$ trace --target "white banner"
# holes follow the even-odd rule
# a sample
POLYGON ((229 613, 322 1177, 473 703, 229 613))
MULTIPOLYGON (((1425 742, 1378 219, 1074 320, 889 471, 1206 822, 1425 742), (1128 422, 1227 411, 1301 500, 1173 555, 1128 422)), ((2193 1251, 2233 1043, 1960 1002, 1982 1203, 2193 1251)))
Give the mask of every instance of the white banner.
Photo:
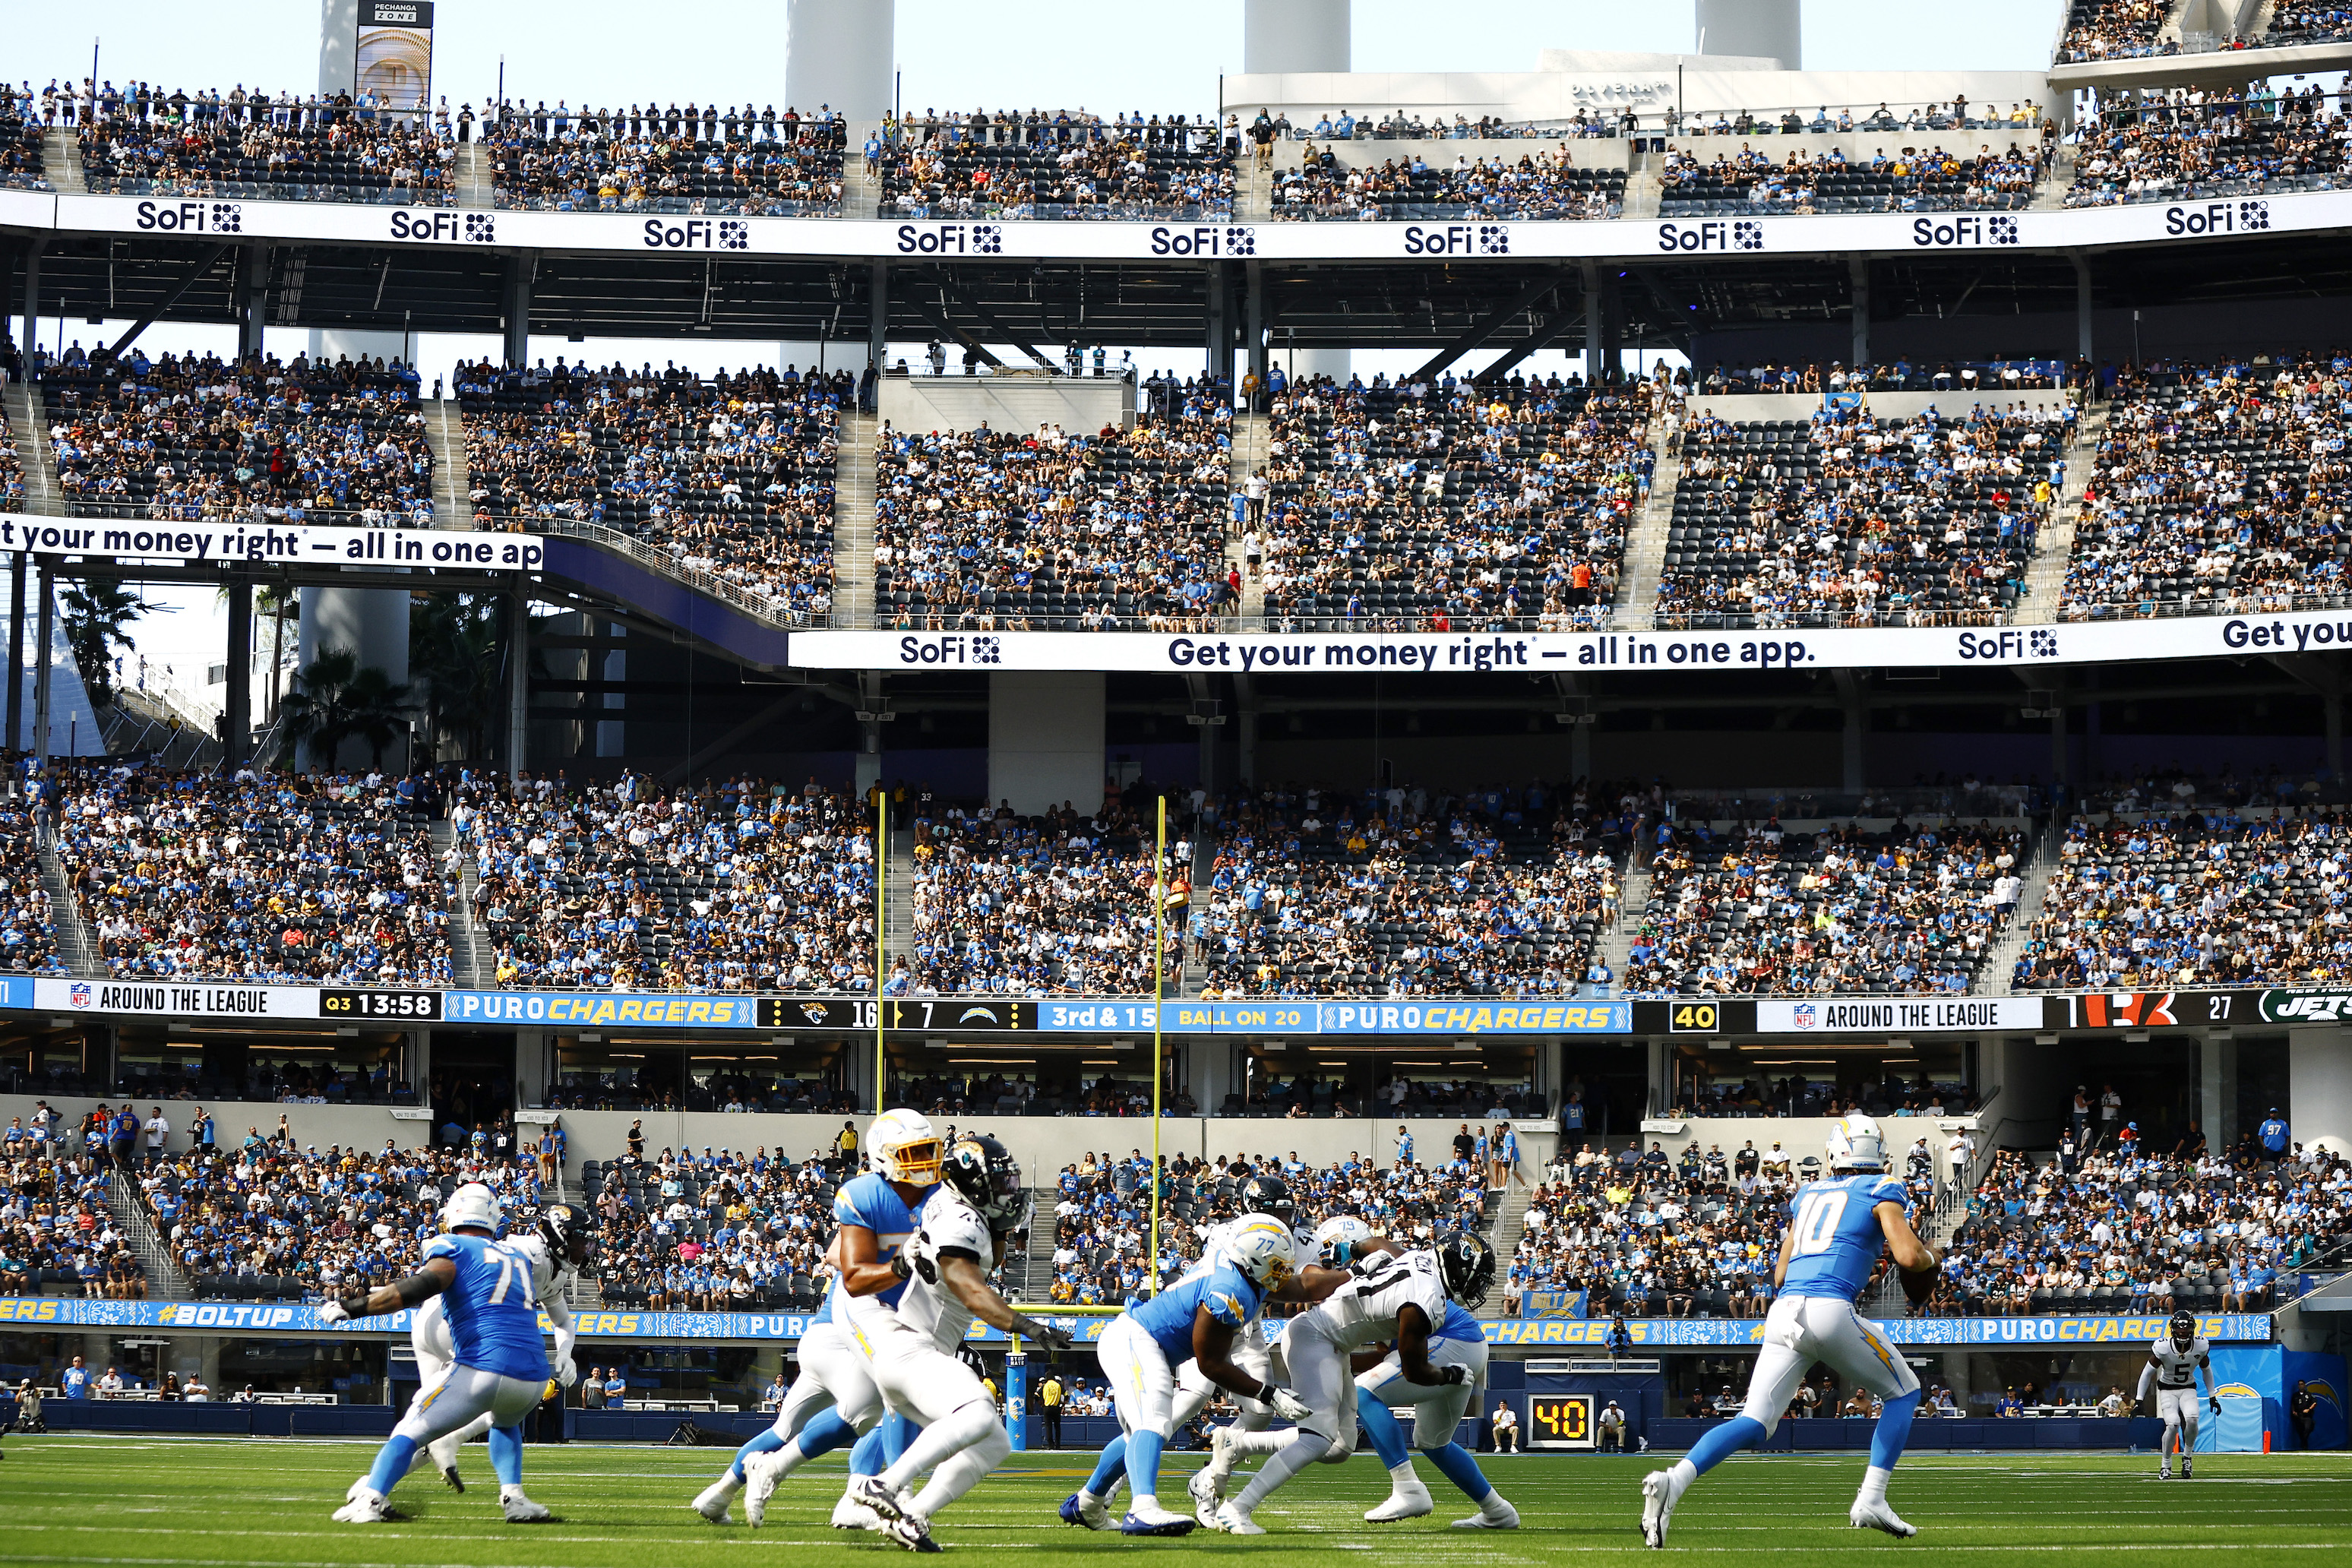
POLYGON ((2040 996, 1992 998, 1951 997, 1935 998, 1869 997, 1844 998, 1826 996, 1816 999, 1759 998, 1756 1001, 1758 1031, 1762 1034, 1856 1033, 1878 1035, 1987 1030, 2038 1031, 2043 1026, 2043 999, 2040 996))
POLYGON ((1441 673, 1615 670, 2019 667, 2258 655, 2352 647, 2352 611, 2310 611, 2266 615, 2191 616, 2022 626, 1690 631, 1412 633, 1115 633, 816 631, 792 633, 789 656, 794 667, 870 670, 968 669, 1357 673, 1369 668, 1441 673))
POLYGON ((66 1013, 141 1014, 175 1017, 316 1019, 321 1017, 321 988, 160 981, 131 981, 37 978, 34 984, 34 1008, 66 1013))
POLYGON ((410 245, 455 249, 503 248, 738 256, 1056 259, 1492 260, 1815 253, 2048 250, 2352 227, 2352 192, 2304 193, 2037 212, 1725 216, 1578 221, 1276 222, 1245 220, 1080 222, 997 219, 858 219, 478 210, 202 197, 0 195, 0 224, 79 232, 410 245))
POLYGON ((544 564, 544 541, 535 536, 516 533, 393 527, 361 528, 305 525, 257 526, 221 520, 167 521, 151 520, 63 519, 0 511, 0 559, 9 555, 108 557, 130 561, 170 561, 214 564, 264 563, 393 567, 443 567, 497 572, 536 572, 544 564))

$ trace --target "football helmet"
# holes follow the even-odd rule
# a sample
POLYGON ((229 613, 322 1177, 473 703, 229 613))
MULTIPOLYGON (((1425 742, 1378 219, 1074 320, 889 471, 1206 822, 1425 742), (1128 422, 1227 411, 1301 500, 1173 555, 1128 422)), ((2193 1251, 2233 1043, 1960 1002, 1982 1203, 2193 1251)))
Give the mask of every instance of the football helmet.
POLYGON ((568 1264, 576 1269, 586 1263, 593 1243, 593 1226, 587 1215, 568 1205, 550 1205, 541 1212, 534 1230, 548 1247, 551 1257, 560 1264, 568 1264))
POLYGON ((1864 1171, 1883 1172, 1885 1168, 1885 1138, 1877 1122, 1871 1116, 1856 1114, 1842 1118, 1833 1124, 1826 1146, 1829 1169, 1835 1171, 1864 1171))
POLYGON ((1222 1246, 1226 1261, 1263 1289, 1272 1289, 1297 1271, 1297 1247, 1287 1224, 1271 1214, 1246 1214, 1236 1220, 1222 1246))
POLYGON ((1444 1239, 1435 1249, 1441 1279, 1448 1299, 1472 1310, 1484 1302, 1492 1289, 1496 1269, 1494 1250, 1481 1237, 1467 1231, 1456 1231, 1444 1239))
POLYGON ((2168 1325, 2168 1336, 2184 1351, 2194 1342, 2197 1332, 2196 1320, 2192 1312, 2183 1310, 2172 1313, 2168 1325))
POLYGON ((472 1183, 459 1186, 444 1205, 439 1216, 446 1230, 453 1231, 463 1228, 480 1228, 496 1236, 503 1225, 503 1205, 494 1192, 485 1184, 472 1183))
POLYGON ((1374 1233, 1365 1222, 1352 1215, 1339 1215, 1325 1220, 1313 1233, 1315 1261, 1324 1268, 1336 1269, 1345 1267, 1358 1257, 1363 1245, 1371 1239, 1374 1233))
POLYGON ((966 1134, 948 1149, 939 1168, 937 1179, 964 1199, 995 1231, 1016 1229, 1029 1204, 1019 1163, 1000 1142, 988 1135, 966 1134))
POLYGON ((1296 1215, 1296 1202, 1287 1183, 1280 1176, 1268 1173, 1249 1177, 1242 1185, 1236 1196, 1244 1212, 1274 1215, 1288 1226, 1296 1215))
POLYGON ((930 1122, 922 1114, 904 1108, 884 1111, 869 1125, 866 1136, 866 1152, 875 1170, 891 1182, 926 1187, 939 1181, 942 1157, 941 1140, 930 1122))

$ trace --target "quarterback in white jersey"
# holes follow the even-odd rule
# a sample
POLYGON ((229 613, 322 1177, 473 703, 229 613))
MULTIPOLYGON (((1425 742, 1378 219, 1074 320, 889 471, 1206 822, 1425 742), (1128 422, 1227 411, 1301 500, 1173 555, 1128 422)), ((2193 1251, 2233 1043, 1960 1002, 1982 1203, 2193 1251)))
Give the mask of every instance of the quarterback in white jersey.
POLYGON ((900 1255, 905 1283, 897 1306, 880 1316, 859 1313, 856 1340, 888 1406, 924 1430, 881 1475, 852 1477, 848 1500, 875 1510, 890 1538, 912 1552, 938 1552, 929 1534, 930 1519, 966 1492, 1012 1452, 993 1400, 977 1376, 952 1352, 976 1318, 1055 1352, 1067 1346, 1069 1335, 1030 1319, 1006 1302, 988 1280, 1003 1240, 1026 1223, 1028 1203, 1017 1161, 993 1138, 966 1135, 949 1147, 940 1167, 940 1183, 916 1215, 917 1232, 900 1255), (919 1493, 913 1485, 926 1471, 935 1472, 919 1493))
MULTIPOLYGON (((588 1254, 590 1230, 583 1215, 568 1205, 553 1205, 543 1210, 531 1234, 508 1241, 509 1247, 530 1258, 533 1296, 553 1327, 556 1349, 551 1365, 554 1382, 567 1389, 578 1378, 573 1353, 577 1336, 568 1307, 569 1289, 588 1254)), ((446 1297, 436 1296, 416 1310, 412 1319, 411 1337, 422 1388, 430 1388, 446 1377, 457 1361, 446 1317, 446 1297)), ((486 1411, 467 1426, 433 1440, 418 1453, 429 1453, 449 1488, 461 1493, 466 1489, 457 1463, 461 1445, 489 1431, 493 1416, 486 1411)))
MULTIPOLYGON (((1435 1392, 1473 1381, 1468 1366, 1453 1361, 1440 1365, 1431 1356, 1431 1336, 1446 1321, 1450 1303, 1475 1304, 1491 1287, 1495 1264, 1491 1248, 1475 1234, 1456 1233, 1434 1249, 1401 1254, 1382 1253, 1357 1261, 1351 1278, 1286 1325, 1278 1350, 1291 1389, 1308 1409, 1291 1433, 1221 1436, 1212 1466, 1227 1468, 1237 1452, 1271 1450, 1265 1463, 1237 1496, 1220 1504, 1212 1518, 1213 1528, 1234 1534, 1264 1534, 1251 1516, 1263 1500, 1310 1464, 1352 1452, 1359 1419, 1351 1353, 1365 1347, 1392 1342, 1398 1348, 1397 1377, 1435 1392)), ((1517 1520, 1472 1464, 1456 1479, 1481 1505, 1481 1528, 1507 1528, 1517 1520)))
POLYGON ((2166 1335, 2154 1342, 2137 1389, 2137 1399, 2144 1404, 2153 1385, 2163 1426, 2159 1478, 2170 1479, 2170 1461, 2176 1444, 2179 1452, 2181 1478, 2192 1479, 2192 1454, 2198 1433, 2200 1403, 2198 1382, 2201 1373, 2205 1386, 2204 1400, 2218 1417, 2220 1404, 2211 1368, 2210 1341, 2197 1333, 2195 1317, 2184 1310, 2172 1314, 2166 1335))

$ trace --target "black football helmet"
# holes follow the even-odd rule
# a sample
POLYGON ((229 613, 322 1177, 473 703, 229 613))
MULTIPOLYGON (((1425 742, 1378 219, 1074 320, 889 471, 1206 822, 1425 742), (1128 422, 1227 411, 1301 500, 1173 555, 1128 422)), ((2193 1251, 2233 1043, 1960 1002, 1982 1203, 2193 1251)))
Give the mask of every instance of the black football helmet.
POLYGON ((961 1135, 947 1151, 940 1164, 939 1180, 964 1199, 995 1231, 1013 1228, 1022 1221, 1028 1208, 1028 1197, 1018 1162, 998 1140, 982 1133, 961 1135))
POLYGON ((1271 1215, 1288 1225, 1294 1225, 1297 1208, 1296 1201, 1286 1182, 1279 1176, 1267 1173, 1252 1176, 1244 1183, 1239 1193, 1239 1205, 1244 1213, 1260 1213, 1271 1215))
POLYGON ((2168 1325, 2168 1335, 2177 1344, 2184 1349, 2193 1342, 2197 1331, 2196 1320, 2192 1313, 2184 1309, 2172 1314, 2168 1325))
POLYGON ((1493 1249, 1481 1237, 1468 1231, 1458 1231, 1445 1237, 1435 1249, 1443 1285, 1449 1299, 1473 1310, 1483 1303, 1492 1289, 1496 1274, 1496 1260, 1493 1249))
POLYGON ((534 1230, 549 1248, 551 1257, 576 1268, 584 1266, 592 1250, 594 1226, 586 1215, 571 1205, 555 1204, 541 1210, 534 1230))

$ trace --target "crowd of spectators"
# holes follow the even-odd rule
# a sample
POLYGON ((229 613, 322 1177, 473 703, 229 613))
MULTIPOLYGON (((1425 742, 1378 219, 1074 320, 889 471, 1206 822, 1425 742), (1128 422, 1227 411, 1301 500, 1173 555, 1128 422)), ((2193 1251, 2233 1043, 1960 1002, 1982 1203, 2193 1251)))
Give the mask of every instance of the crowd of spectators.
POLYGON ((1584 387, 1552 376, 1484 384, 1453 379, 1395 384, 1318 377, 1285 386, 1273 396, 1265 520, 1244 541, 1245 558, 1263 552, 1264 603, 1268 618, 1286 629, 1473 630, 1514 625, 1570 631, 1600 626, 1615 596, 1626 534, 1647 495, 1655 461, 1649 426, 1663 383, 1584 387))
POLYGON ((1459 799, 1394 788, 1356 795, 1318 788, 1267 790, 1240 802, 1221 826, 1207 908, 1196 914, 1194 934, 1209 975, 1203 996, 1425 996, 1556 997, 1578 994, 1598 934, 1615 917, 1621 862, 1580 796, 1559 796, 1538 784, 1520 791, 1484 790, 1459 799))
POLYGON ((780 116, 772 106, 631 106, 627 110, 545 106, 500 105, 483 127, 483 155, 489 163, 499 206, 537 210, 728 214, 775 216, 831 216, 840 212, 846 128, 843 116, 827 110, 804 116, 790 106, 780 116))
POLYGON ((445 889, 430 840, 431 804, 414 781, 381 774, 279 774, 242 768, 233 778, 117 766, 81 768, 68 776, 57 796, 57 850, 60 872, 97 943, 98 956, 113 976, 396 986, 446 985, 451 978, 445 889))
POLYGON ((1627 989, 1670 994, 1922 994, 1965 993, 2019 902, 2024 837, 2021 828, 1986 822, 1933 826, 1897 822, 1883 831, 1832 826, 1811 834, 1787 834, 1777 818, 1717 834, 1703 821, 1661 825, 1651 868, 1651 898, 1627 949, 1627 989))
POLYGON ((0 188, 44 191, 54 189, 45 172, 45 135, 42 126, 29 117, 29 105, 0 83, 0 188))
POLYGON ((1755 136, 1870 132, 1975 131, 2042 132, 2046 121, 2039 103, 1975 104, 1962 98, 1908 105, 1898 110, 1884 100, 1874 109, 1820 106, 1810 111, 1796 108, 1688 110, 1671 105, 1649 113, 1630 105, 1586 105, 1555 120, 1509 121, 1499 116, 1425 116, 1399 110, 1358 117, 1349 110, 1320 111, 1312 121, 1261 112, 1245 134, 1255 141, 1262 126, 1268 139, 1319 142, 1370 141, 1521 140, 1560 141, 1639 137, 1755 136))
POLYGON ((240 103, 223 101, 216 93, 183 101, 176 96, 151 100, 142 114, 135 99, 79 132, 85 185, 99 194, 447 205, 456 200, 453 149, 421 121, 383 116, 344 104, 300 123, 256 97, 240 103))
POLYGON ((828 1150, 798 1163, 761 1147, 747 1157, 738 1150, 663 1151, 657 1158, 585 1163, 581 1185, 598 1219, 598 1249, 593 1267, 605 1305, 682 1311, 810 1310, 817 1305, 834 1272, 823 1258, 833 1234, 833 1195, 845 1176, 828 1150))
POLYGON ((2338 352, 2283 363, 2126 367, 2116 376, 2104 432, 2078 516, 2062 595, 2062 619, 2251 612, 2326 606, 2342 596, 2352 542, 2344 517, 2352 475, 2342 453, 2345 389, 2352 384, 2352 355, 2338 352))
POLYGON ((37 1111, 33 1130, 15 1119, 0 1144, 0 1298, 42 1295, 137 1300, 148 1294, 143 1270, 113 1217, 108 1199, 111 1177, 103 1152, 79 1145, 63 1127, 52 1128, 37 1111))
POLYGON ((542 776, 462 784, 451 808, 458 857, 474 864, 477 879, 469 892, 476 926, 496 947, 496 982, 502 986, 633 990, 871 992, 874 983, 874 857, 870 819, 854 799, 811 783, 803 789, 751 778, 673 790, 633 773, 612 784, 570 784, 542 776))
POLYGON ((1239 596, 1226 556, 1224 522, 1231 481, 1231 403, 1205 378, 1185 388, 1176 418, 1083 435, 1046 424, 1029 434, 992 430, 899 432, 884 423, 876 440, 875 603, 877 620, 898 626, 1077 630, 1143 626, 1154 630, 1203 629, 1239 596))
MULTIPOLYGON (((1015 816, 1008 807, 968 813, 959 805, 914 819, 911 882, 914 946, 912 964, 901 958, 883 987, 887 995, 1076 993, 1136 995, 1152 994, 1154 827, 1121 800, 1112 800, 1087 817, 1066 806, 1030 819, 1015 816)), ((1190 842, 1172 842, 1161 883, 1167 891, 1165 979, 1171 990, 1181 976, 1183 911, 1189 894, 1190 842)))
POLYGON ((21 802, 0 802, 0 971, 48 974, 65 973, 56 941, 53 909, 39 868, 36 830, 32 816, 21 802))
POLYGON ((1661 216, 1734 213, 1820 214, 1965 210, 2020 210, 2031 204, 2036 184, 2047 171, 2047 152, 2012 141, 2004 152, 1983 143, 1974 155, 1906 145, 1890 157, 1882 146, 1866 160, 1835 148, 1809 156, 1792 150, 1777 163, 1769 152, 1744 144, 1737 155, 1717 153, 1711 163, 1688 145, 1670 153, 1661 176, 1661 216))
POLYGON ((208 353, 89 357, 77 343, 43 373, 42 384, 58 486, 74 515, 266 524, 326 521, 425 528, 435 526, 432 450, 416 402, 417 374, 396 360, 281 361, 273 356, 233 363, 208 353))
POLYGON ((463 405, 474 521, 478 527, 525 528, 587 524, 618 531, 667 555, 683 574, 711 577, 781 618, 820 625, 832 610, 834 592, 834 512, 840 412, 856 390, 850 373, 722 369, 707 382, 677 369, 571 366, 560 355, 555 365, 506 371, 488 362, 458 366, 454 384, 463 405))
POLYGON ((864 149, 869 172, 879 180, 882 216, 1104 219, 1220 219, 1232 216, 1234 174, 1232 149, 1214 121, 1122 114, 1107 121, 1081 110, 981 110, 965 115, 951 111, 885 125, 864 149))
POLYGON ((1300 163, 1276 173, 1271 211, 1276 219, 1403 220, 1496 219, 1513 221, 1615 217, 1621 216, 1627 172, 1619 165, 1578 165, 1566 142, 1521 154, 1515 160, 1502 153, 1458 154, 1450 166, 1416 151, 1378 164, 1343 165, 1329 145, 1307 145, 1300 163))
POLYGON ((2014 973, 2014 990, 2117 990, 2177 986, 2333 984, 2352 976, 2352 832, 2340 811, 2312 813, 2197 803, 2193 790, 2188 799, 2120 799, 2115 815, 2074 817, 2014 973))
POLYGON ((2341 5, 2312 3, 2308 0, 2283 0, 2273 8, 2270 24, 2259 41, 2263 47, 2284 47, 2329 41, 2352 37, 2352 8, 2341 5))
POLYGON ((2026 391, 2083 384, 2093 374, 2086 364, 2070 366, 2055 361, 2024 360, 1914 362, 1900 353, 1889 361, 1849 370, 1840 363, 1801 362, 1748 363, 1712 362, 1702 375, 1682 368, 1673 374, 1677 395, 1782 395, 1815 397, 1823 394, 1919 391, 2013 395, 2026 391))
MULTIPOLYGON (((1924 1069, 1908 1082, 1895 1075, 1860 1076, 1851 1069, 1827 1079, 1815 1079, 1801 1070, 1775 1079, 1732 1063, 1727 1072, 1711 1073, 1699 1063, 1685 1061, 1673 1097, 1675 1117, 1712 1119, 1830 1117, 1854 1112, 1895 1119, 1965 1115, 1977 1109, 1978 1096, 1967 1084, 1937 1081, 1924 1069)), ((1864 1065, 1863 1073, 1875 1073, 1875 1065, 1864 1065)))
POLYGON ((2045 1164, 2004 1149, 1969 1201, 1967 1216, 1942 1248, 1943 1279, 1926 1315, 2095 1313, 2161 1315, 2173 1310, 2263 1312, 2279 1304, 2298 1271, 2352 1239, 2352 1169, 2340 1155, 2319 1150, 2273 1158, 2254 1148, 2209 1152, 2197 1136, 2192 1146, 2164 1152, 2111 1143, 2045 1164))
POLYGON ((2074 183, 2064 199, 2069 206, 2178 201, 2224 195, 2334 188, 2345 171, 2344 147, 2347 132, 2347 99, 2341 95, 2331 115, 2326 91, 2316 83, 2276 93, 2267 84, 2251 92, 2180 88, 2161 98, 2112 108, 2084 124, 2077 132, 2074 183))
POLYGON ((2170 0, 2070 0, 2063 33, 2056 54, 2060 63, 2177 53, 2179 40, 2158 38, 2171 14, 2170 0))
POLYGON ((1829 401, 1808 418, 1733 423, 1702 410, 1679 431, 1681 463, 1658 593, 1655 624, 1670 626, 1986 625, 2003 623, 2021 595, 2035 541, 2063 485, 2063 453, 2076 418, 2073 406, 1975 405, 1956 419, 1932 406, 1911 419, 1874 418, 1858 400, 1843 408, 1829 401))
MULTIPOLYGON (((1383 1168, 1376 1158, 1358 1152, 1325 1167, 1310 1166, 1294 1151, 1286 1155, 1173 1157, 1164 1167, 1158 1258, 1163 1281, 1198 1260, 1213 1230, 1250 1209, 1244 1189, 1255 1176, 1279 1177, 1296 1203, 1294 1228, 1309 1232, 1325 1218, 1349 1214, 1410 1246, 1426 1246, 1453 1229, 1485 1229, 1490 1215, 1489 1170, 1470 1160, 1422 1164, 1406 1156, 1383 1168)), ((1053 1178, 1055 1232, 1049 1300, 1061 1304, 1118 1304, 1147 1289, 1151 1252, 1151 1158, 1139 1148, 1122 1160, 1106 1151, 1086 1155, 1053 1178)))

